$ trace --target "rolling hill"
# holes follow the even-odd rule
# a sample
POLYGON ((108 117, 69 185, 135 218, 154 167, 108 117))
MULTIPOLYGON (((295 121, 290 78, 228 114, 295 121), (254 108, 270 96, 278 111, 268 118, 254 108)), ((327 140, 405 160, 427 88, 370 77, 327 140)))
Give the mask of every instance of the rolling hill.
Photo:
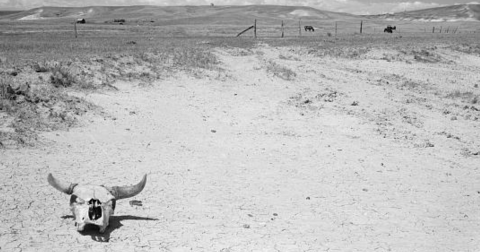
POLYGON ((396 21, 404 20, 407 21, 414 21, 437 22, 443 22, 466 21, 480 21, 480 4, 460 4, 458 5, 452 5, 443 7, 424 9, 412 11, 408 11, 399 13, 375 15, 363 16, 372 19, 384 19, 396 21))
POLYGON ((111 21, 115 19, 125 19, 129 21, 150 21, 162 24, 202 24, 206 23, 213 24, 238 24, 246 21, 250 24, 253 19, 261 19, 266 22, 273 22, 277 23, 281 20, 297 20, 300 18, 303 20, 329 20, 358 18, 357 16, 345 13, 341 13, 324 11, 309 7, 286 6, 264 5, 251 5, 249 6, 144 6, 108 6, 100 7, 96 6, 84 7, 43 7, 17 13, 3 17, 3 19, 14 20, 37 20, 70 19, 85 18, 90 22, 97 23, 102 23, 111 21))
POLYGON ((388 21, 412 21, 435 22, 470 21, 480 21, 480 4, 463 4, 442 7, 395 13, 390 13, 378 15, 357 15, 336 12, 324 11, 309 7, 299 6, 260 5, 238 6, 151 6, 147 5, 137 6, 99 6, 77 7, 42 7, 20 12, 4 13, 8 15, 0 16, 0 20, 16 21, 21 20, 40 20, 49 21, 85 18, 88 23, 107 23, 112 22, 116 19, 124 19, 131 23, 150 23, 154 25, 201 25, 205 24, 214 25, 250 25, 254 19, 258 19, 264 24, 277 24, 281 21, 296 22, 300 19, 307 21, 356 21, 362 19, 381 22, 388 21))

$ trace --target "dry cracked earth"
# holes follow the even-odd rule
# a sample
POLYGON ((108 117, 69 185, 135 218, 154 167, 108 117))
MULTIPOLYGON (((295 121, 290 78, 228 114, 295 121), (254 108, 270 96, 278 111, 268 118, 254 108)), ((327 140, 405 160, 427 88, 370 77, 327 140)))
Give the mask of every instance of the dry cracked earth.
POLYGON ((353 58, 321 56, 299 47, 273 47, 262 45, 252 49, 227 48, 216 51, 224 70, 205 72, 202 78, 178 75, 146 85, 136 82, 116 82, 117 91, 75 94, 103 108, 104 114, 89 113, 81 118, 83 126, 64 131, 45 132, 36 147, 0 150, 0 251, 334 251, 480 251, 480 102, 473 99, 480 94, 480 57, 440 47, 407 52, 384 49, 373 49, 353 58), (68 196, 57 191, 47 183, 47 173, 70 182, 112 185, 136 184, 144 174, 148 174, 147 185, 142 193, 133 198, 118 201, 116 211, 105 234, 100 234, 95 226, 80 234, 76 231, 68 203, 68 196), (142 205, 131 204, 130 200, 142 201, 142 205))

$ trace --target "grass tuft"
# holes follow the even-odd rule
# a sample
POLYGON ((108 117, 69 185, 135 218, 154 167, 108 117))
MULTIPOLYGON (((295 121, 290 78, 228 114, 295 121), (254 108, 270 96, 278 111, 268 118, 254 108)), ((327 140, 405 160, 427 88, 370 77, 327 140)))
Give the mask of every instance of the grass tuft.
POLYGON ((464 102, 474 104, 479 104, 480 102, 480 95, 475 94, 472 92, 471 91, 463 92, 456 90, 446 95, 447 98, 456 99, 460 99, 464 102))
POLYGON ((56 87, 71 87, 76 81, 76 79, 74 75, 70 72, 68 68, 61 66, 56 66, 51 69, 52 74, 50 77, 50 82, 56 87))
POLYGON ((267 72, 273 73, 273 75, 282 79, 290 81, 295 79, 297 75, 295 72, 288 68, 284 66, 280 65, 275 62, 271 60, 269 62, 268 60, 267 69, 266 67, 267 72))

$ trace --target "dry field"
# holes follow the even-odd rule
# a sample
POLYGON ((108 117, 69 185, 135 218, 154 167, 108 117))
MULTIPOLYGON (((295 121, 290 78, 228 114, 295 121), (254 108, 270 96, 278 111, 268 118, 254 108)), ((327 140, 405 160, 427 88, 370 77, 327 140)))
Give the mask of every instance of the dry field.
POLYGON ((319 36, 257 39, 204 36, 185 37, 191 27, 81 26, 79 39, 72 38, 71 26, 53 28, 26 22, 20 24, 3 23, 9 32, 0 36, 0 222, 0 251, 251 251, 480 251, 480 46, 478 33, 438 34, 424 33, 368 34, 342 34, 336 38, 325 35, 319 36), (142 201, 144 205, 129 204, 129 200, 119 201, 109 229, 102 235, 95 226, 80 234, 75 229, 67 198, 47 184, 47 173, 72 182, 112 185, 134 184, 145 174, 149 176, 146 189, 132 200, 142 201))

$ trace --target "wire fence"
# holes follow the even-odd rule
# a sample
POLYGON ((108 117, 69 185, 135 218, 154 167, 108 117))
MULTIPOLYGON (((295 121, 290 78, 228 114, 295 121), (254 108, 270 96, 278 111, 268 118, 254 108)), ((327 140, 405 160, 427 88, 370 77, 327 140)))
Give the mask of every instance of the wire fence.
POLYGON ((400 22, 386 21, 382 24, 375 22, 369 22, 368 20, 352 21, 323 21, 313 20, 305 21, 299 20, 295 22, 291 21, 287 22, 281 21, 277 25, 273 25, 269 22, 262 23, 262 20, 253 20, 251 26, 236 35, 260 37, 280 37, 303 36, 333 36, 349 34, 370 34, 383 33, 387 32, 387 26, 395 27, 392 33, 441 33, 446 34, 469 33, 476 33, 478 28, 476 24, 467 23, 465 26, 465 22, 460 23, 450 22, 422 22, 402 21, 400 22), (254 30, 253 34, 245 33, 250 29, 254 30))
POLYGON ((19 38, 18 36, 30 37, 47 36, 51 38, 66 37, 73 38, 124 37, 128 39, 142 37, 160 38, 183 37, 246 37, 267 38, 340 36, 356 34, 384 34, 388 25, 395 26, 394 34, 410 34, 414 36, 418 34, 446 34, 453 35, 469 33, 480 33, 480 27, 476 21, 452 22, 431 22, 376 20, 367 19, 361 20, 357 19, 343 20, 293 19, 253 19, 249 20, 225 20, 224 24, 217 21, 210 23, 204 21, 197 23, 191 21, 182 23, 141 21, 135 20, 127 20, 123 23, 92 21, 88 20, 85 24, 76 23, 76 20, 63 21, 21 22, 2 22, 0 32, 2 36, 0 40, 14 40, 19 38))

